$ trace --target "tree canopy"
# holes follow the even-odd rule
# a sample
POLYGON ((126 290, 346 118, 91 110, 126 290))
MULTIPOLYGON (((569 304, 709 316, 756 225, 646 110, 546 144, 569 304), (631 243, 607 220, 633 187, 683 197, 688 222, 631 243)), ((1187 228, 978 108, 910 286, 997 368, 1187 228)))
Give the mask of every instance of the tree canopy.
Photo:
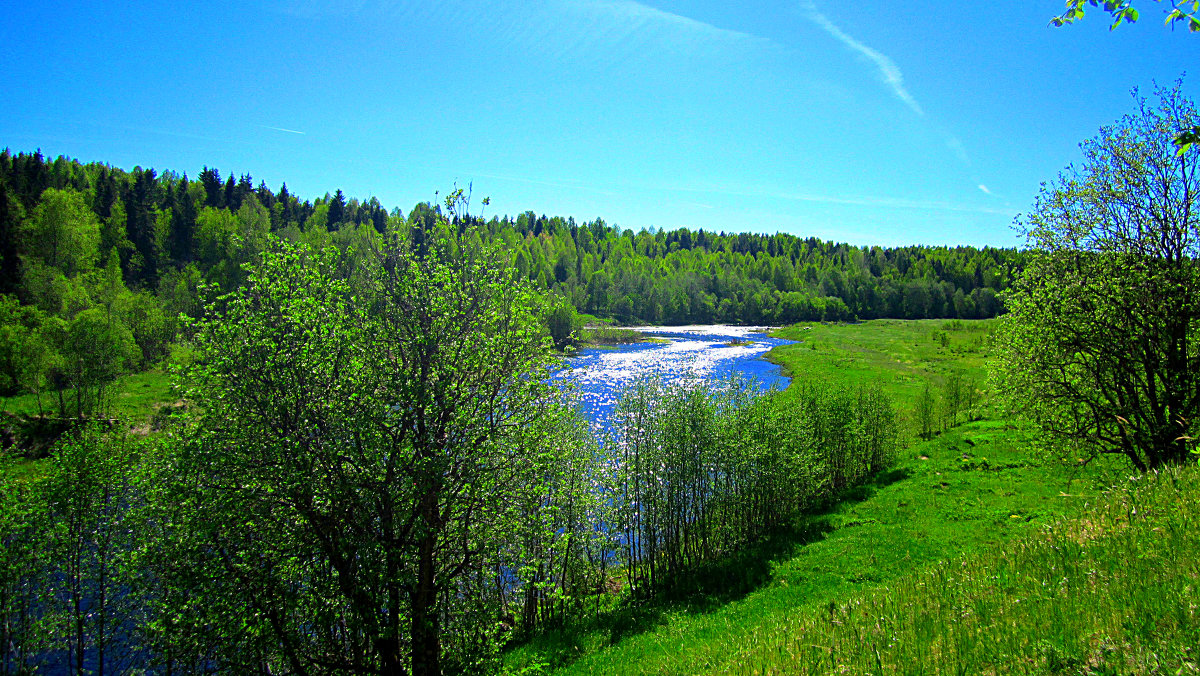
POLYGON ((998 338, 997 392, 1040 425, 1048 440, 1069 458, 1119 452, 1141 471, 1187 458, 1200 411, 1200 272, 1200 176, 1190 155, 1177 156, 1171 138, 1198 120, 1194 105, 1181 95, 1178 84, 1172 89, 1158 88, 1156 104, 1135 95, 1137 110, 1083 144, 1084 164, 1068 170, 1043 189, 1024 223, 1030 246, 1028 264, 1005 297, 1010 311, 1001 320, 998 338))
POLYGON ((318 251, 276 240, 250 274, 245 288, 223 300, 197 334, 197 400, 207 402, 202 420, 182 455, 183 491, 201 495, 196 509, 180 518, 211 547, 226 553, 218 563, 221 589, 199 592, 222 595, 234 606, 223 611, 265 617, 261 629, 295 673, 314 668, 352 672, 435 674, 443 669, 443 632, 471 636, 472 608, 458 608, 459 598, 481 570, 494 570, 511 521, 501 517, 529 491, 543 490, 532 478, 555 473, 541 442, 553 406, 547 376, 551 358, 535 295, 527 282, 514 282, 496 249, 438 240, 422 254, 403 239, 393 238, 367 256, 364 284, 354 289, 338 274, 336 249, 318 251), (311 631, 314 620, 331 633, 311 631), (302 579, 299 591, 285 590, 302 579))

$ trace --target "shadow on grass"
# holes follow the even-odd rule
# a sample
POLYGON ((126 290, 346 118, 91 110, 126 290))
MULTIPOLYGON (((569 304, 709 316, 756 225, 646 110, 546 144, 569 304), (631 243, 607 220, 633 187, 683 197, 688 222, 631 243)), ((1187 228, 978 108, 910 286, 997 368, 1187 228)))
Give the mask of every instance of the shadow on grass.
POLYGON ((582 609, 557 628, 548 628, 517 644, 528 648, 551 667, 563 667, 584 656, 577 646, 595 642, 583 638, 589 635, 600 635, 606 645, 614 645, 628 637, 651 630, 665 623, 669 615, 710 613, 763 587, 771 581, 775 563, 792 559, 806 546, 823 539, 834 530, 832 515, 843 506, 868 500, 880 489, 908 478, 912 474, 908 469, 898 468, 881 473, 868 482, 851 488, 800 517, 794 526, 776 531, 757 543, 743 547, 735 553, 672 579, 670 584, 660 587, 651 599, 625 598, 614 607, 597 612, 582 609))

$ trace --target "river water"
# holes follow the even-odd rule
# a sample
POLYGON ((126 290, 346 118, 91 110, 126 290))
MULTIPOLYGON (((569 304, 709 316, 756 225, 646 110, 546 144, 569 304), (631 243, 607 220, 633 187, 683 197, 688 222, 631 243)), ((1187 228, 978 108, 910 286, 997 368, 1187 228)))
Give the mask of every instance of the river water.
POLYGON ((657 377, 668 383, 680 383, 702 379, 721 379, 733 374, 755 379, 762 390, 787 388, 789 379, 782 374, 780 367, 762 358, 773 347, 795 342, 767 336, 765 327, 747 327, 720 325, 636 328, 657 341, 582 350, 578 356, 565 359, 565 367, 557 376, 576 385, 580 406, 595 428, 601 427, 614 407, 622 390, 640 378, 657 377))

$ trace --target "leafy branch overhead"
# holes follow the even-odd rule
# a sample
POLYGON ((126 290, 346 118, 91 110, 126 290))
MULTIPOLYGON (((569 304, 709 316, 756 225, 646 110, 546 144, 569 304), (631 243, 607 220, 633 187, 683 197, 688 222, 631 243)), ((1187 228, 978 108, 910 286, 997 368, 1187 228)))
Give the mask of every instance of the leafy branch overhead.
MULTIPOLYGON (((1196 18, 1200 10, 1200 0, 1171 0, 1172 10, 1166 13, 1164 24, 1173 27, 1177 24, 1186 25, 1191 32, 1200 32, 1200 18, 1196 18)), ((1103 9, 1115 19, 1109 29, 1114 30, 1124 22, 1135 23, 1139 18, 1139 13, 1130 2, 1123 0, 1103 0, 1103 9)), ((1102 0, 1067 0, 1064 13, 1051 19, 1051 26, 1061 26, 1075 22, 1085 16, 1085 4, 1100 8, 1102 0)), ((1200 126, 1195 126, 1177 134, 1174 139, 1180 156, 1200 140, 1200 126)))
MULTIPOLYGON (((1056 27, 1072 23, 1085 17, 1085 5, 1101 7, 1113 17, 1113 23, 1110 27, 1110 31, 1125 22, 1134 23, 1141 17, 1130 1, 1121 0, 1067 0, 1065 10, 1062 14, 1053 18, 1050 23, 1056 27)), ((1171 0, 1172 10, 1167 13, 1164 24, 1172 27, 1176 24, 1186 25, 1191 32, 1200 32, 1200 20, 1196 16, 1200 11, 1200 0, 1171 0)))

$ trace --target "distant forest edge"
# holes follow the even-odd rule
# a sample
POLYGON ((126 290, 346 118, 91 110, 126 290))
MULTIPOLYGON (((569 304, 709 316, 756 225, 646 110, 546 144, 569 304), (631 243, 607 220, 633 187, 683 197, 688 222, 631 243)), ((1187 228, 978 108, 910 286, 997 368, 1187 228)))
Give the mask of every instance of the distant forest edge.
MULTIPOLYGON (((135 168, 129 171, 99 163, 84 164, 63 156, 48 162, 40 152, 15 154, 0 152, 0 290, 49 315, 69 317, 96 304, 99 287, 119 269, 122 283, 144 306, 159 305, 167 318, 200 313, 199 288, 204 281, 228 292, 244 281, 243 264, 254 261, 267 245, 269 233, 319 247, 336 246, 352 267, 356 249, 381 233, 403 228, 414 241, 436 236, 438 205, 422 202, 405 215, 399 208, 388 209, 376 199, 346 198, 340 190, 308 202, 289 192, 285 182, 276 192, 247 174, 222 176, 218 169, 205 167, 195 181, 171 171, 135 168)), ((512 253, 514 267, 541 288, 567 299, 578 311, 631 323, 779 323, 885 318, 988 318, 1004 310, 998 296, 1022 265, 1023 253, 1015 249, 962 247, 861 247, 784 234, 724 233, 687 229, 634 231, 607 224, 603 219, 583 222, 525 212, 515 216, 458 215, 450 223, 463 231, 472 224, 512 253)))

